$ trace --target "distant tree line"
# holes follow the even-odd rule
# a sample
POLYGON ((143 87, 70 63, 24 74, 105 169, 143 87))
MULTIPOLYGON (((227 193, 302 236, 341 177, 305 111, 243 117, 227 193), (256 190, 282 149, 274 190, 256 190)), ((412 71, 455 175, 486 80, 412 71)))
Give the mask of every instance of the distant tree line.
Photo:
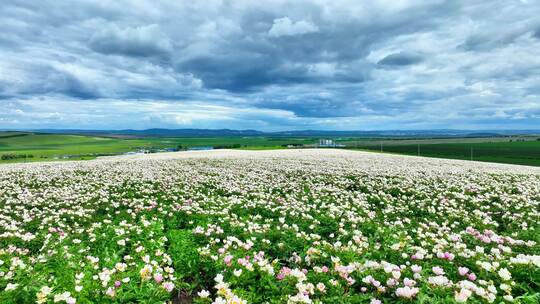
POLYGON ((14 154, 8 153, 10 154, 2 154, 0 157, 1 160, 7 160, 31 158, 35 157, 31 154, 14 154))
POLYGON ((229 145, 217 145, 212 147, 215 149, 233 149, 243 147, 247 147, 247 145, 235 144, 231 144, 229 145))

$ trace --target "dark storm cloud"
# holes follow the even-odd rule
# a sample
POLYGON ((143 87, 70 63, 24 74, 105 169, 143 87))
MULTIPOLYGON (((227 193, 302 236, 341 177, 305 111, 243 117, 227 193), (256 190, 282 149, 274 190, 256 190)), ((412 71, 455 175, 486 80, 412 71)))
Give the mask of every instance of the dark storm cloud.
POLYGON ((70 126, 69 116, 90 123, 100 118, 104 127, 111 121, 127 128, 139 123, 130 119, 135 111, 141 118, 140 126, 163 126, 277 128, 339 128, 344 129, 446 126, 455 127, 459 116, 471 126, 494 122, 489 116, 512 120, 520 127, 538 125, 538 117, 522 113, 536 113, 539 107, 540 37, 540 4, 536 1, 427 0, 383 1, 322 0, 318 1, 123 1, 82 0, 75 5, 69 1, 11 1, 0 6, 2 34, 0 38, 0 103, 9 104, 10 113, 0 111, 0 122, 40 123, 62 127, 70 126), (63 114, 66 106, 81 101, 80 113, 63 114), (470 108, 484 109, 467 118, 470 108))

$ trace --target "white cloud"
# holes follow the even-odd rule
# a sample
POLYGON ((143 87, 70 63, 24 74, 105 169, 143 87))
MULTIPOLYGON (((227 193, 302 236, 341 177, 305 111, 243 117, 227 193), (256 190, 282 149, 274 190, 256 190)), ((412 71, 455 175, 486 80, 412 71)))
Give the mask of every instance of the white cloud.
POLYGON ((316 25, 309 21, 301 20, 295 22, 291 21, 288 17, 282 17, 284 18, 274 19, 273 24, 268 33, 268 35, 272 37, 291 36, 317 32, 320 30, 316 25))
POLYGON ((369 1, 339 0, 181 1, 82 1, 74 11, 72 2, 63 0, 14 1, 0 5, 0 26, 5 32, 0 38, 0 127, 76 127, 84 121, 90 129, 94 123, 101 128, 162 127, 180 126, 273 129, 277 128, 346 129, 458 127, 465 120, 469 126, 497 126, 513 128, 537 128, 540 123, 540 57, 536 55, 540 45, 539 1, 406 0, 402 1, 379 0, 369 1), (394 64, 378 65, 379 61, 393 54, 390 58, 394 64), (157 100, 161 108, 150 106, 149 100, 157 100), (23 105, 8 110, 14 102, 23 105))

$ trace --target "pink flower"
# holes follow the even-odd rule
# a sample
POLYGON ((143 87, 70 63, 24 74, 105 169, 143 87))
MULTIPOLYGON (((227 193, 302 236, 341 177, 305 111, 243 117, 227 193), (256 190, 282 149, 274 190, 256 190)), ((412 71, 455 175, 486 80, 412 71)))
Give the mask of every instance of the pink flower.
POLYGON ((232 263, 233 256, 231 255, 227 255, 224 259, 225 264, 230 267, 232 265, 231 261, 232 263))
POLYGON ((450 261, 454 259, 455 257, 455 255, 449 252, 438 252, 437 255, 438 258, 450 260, 450 261))
POLYGON ((474 281, 478 278, 477 277, 474 273, 470 273, 469 275, 468 273, 468 279, 472 281, 474 281))
POLYGON ((323 266, 322 268, 322 272, 325 273, 327 273, 329 270, 327 266, 323 266))
POLYGON ((119 288, 121 285, 122 284, 121 281, 117 281, 119 280, 115 281, 114 286, 117 288, 119 288))
POLYGON ((416 285, 416 281, 412 280, 408 278, 405 278, 403 281, 404 285, 410 287, 412 287, 416 285))
POLYGON ((490 243, 491 241, 491 239, 487 236, 481 236, 479 237, 482 242, 486 243, 490 243))
POLYGON ((162 285, 168 292, 172 292, 175 286, 174 285, 172 282, 166 282, 162 285))
POLYGON ((283 267, 280 271, 276 277, 279 280, 281 280, 285 278, 291 271, 291 269, 287 267, 283 267))
POLYGON ((438 266, 434 266, 433 268, 432 266, 432 270, 434 274, 439 275, 443 275, 445 273, 443 268, 442 268, 438 266))
POLYGON ((396 289, 396 292, 395 292, 398 297, 409 299, 413 298, 419 291, 419 289, 417 288, 413 288, 406 286, 404 287, 403 287, 396 289))
POLYGON ((398 281, 394 280, 396 279, 390 278, 389 278, 386 283, 387 286, 392 287, 398 284, 398 281))
POLYGON ((162 282, 163 278, 163 276, 162 275, 158 273, 159 274, 155 274, 154 277, 154 279, 158 284, 162 282))
POLYGON ((459 267, 458 269, 458 273, 462 276, 464 276, 468 273, 469 269, 466 267, 459 267))

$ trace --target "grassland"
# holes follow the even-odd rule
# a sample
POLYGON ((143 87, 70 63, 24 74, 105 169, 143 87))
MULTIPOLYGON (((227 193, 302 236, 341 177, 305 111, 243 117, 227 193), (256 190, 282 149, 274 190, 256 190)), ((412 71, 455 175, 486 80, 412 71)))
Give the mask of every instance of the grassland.
MULTIPOLYGON (((0 158, 4 155, 18 156, 16 158, 0 160, 0 163, 15 162, 26 162, 68 159, 72 160, 91 159, 101 155, 111 155, 142 150, 179 149, 187 149, 199 146, 211 146, 215 148, 229 148, 249 150, 264 150, 281 149, 289 145, 308 147, 314 147, 319 139, 315 137, 242 137, 238 136, 218 137, 177 137, 173 138, 153 137, 131 138, 105 137, 58 134, 51 134, 16 132, 0 132, 0 158)), ((523 137, 449 138, 341 138, 335 138, 336 142, 350 149, 354 149, 411 155, 418 155, 430 157, 470 160, 472 151, 472 159, 476 161, 483 161, 527 165, 540 166, 540 141, 537 136, 523 137)))
POLYGON ((215 148, 273 149, 278 149, 284 145, 293 144, 301 145, 314 143, 316 139, 310 138, 295 138, 243 137, 216 137, 194 138, 118 138, 74 135, 13 132, 0 132, 0 155, 18 155, 17 159, 0 160, 0 162, 11 162, 38 161, 60 159, 91 159, 101 155, 109 155, 144 150, 174 148, 186 149, 199 146, 211 146, 215 148))

